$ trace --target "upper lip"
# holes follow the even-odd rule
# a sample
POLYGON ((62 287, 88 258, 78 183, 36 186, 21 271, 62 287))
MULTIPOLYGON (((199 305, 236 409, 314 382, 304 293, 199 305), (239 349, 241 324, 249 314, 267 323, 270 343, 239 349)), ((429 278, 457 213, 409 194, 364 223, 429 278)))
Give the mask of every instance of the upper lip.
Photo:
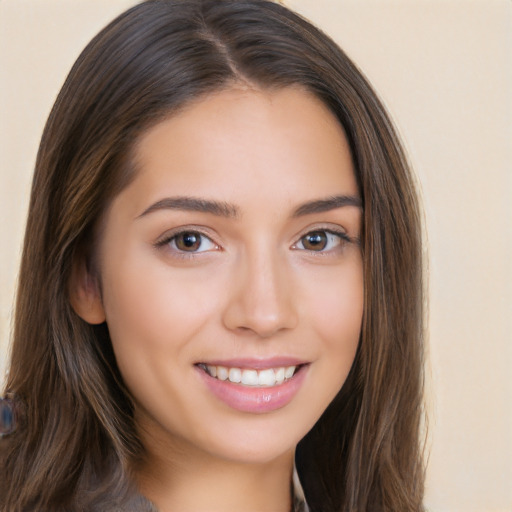
POLYGON ((284 356, 276 356, 269 358, 242 358, 220 359, 211 359, 198 362, 197 364, 203 364, 211 366, 218 366, 240 368, 244 368, 258 370, 273 368, 295 366, 303 365, 308 363, 308 361, 294 357, 284 356))

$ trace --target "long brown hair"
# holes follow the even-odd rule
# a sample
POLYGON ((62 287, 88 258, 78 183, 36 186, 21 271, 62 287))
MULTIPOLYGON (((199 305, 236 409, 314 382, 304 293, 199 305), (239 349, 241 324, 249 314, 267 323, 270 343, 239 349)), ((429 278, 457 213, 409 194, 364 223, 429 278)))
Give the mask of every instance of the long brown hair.
POLYGON ((397 135, 383 106, 360 71, 329 37, 283 6, 266 0, 152 0, 139 4, 118 17, 91 41, 74 65, 56 101, 45 128, 36 163, 18 288, 9 376, 6 389, 23 401, 26 412, 24 428, 0 440, 0 509, 4 511, 108 510, 130 493, 130 465, 142 452, 133 421, 133 405, 116 365, 106 325, 90 326, 77 316, 70 305, 68 289, 73 265, 80 261, 90 265, 94 247, 94 228, 110 201, 133 177, 130 155, 135 143, 145 130, 194 99, 244 81, 262 89, 301 86, 318 96, 340 120, 350 145, 364 208, 362 243, 365 283, 363 328, 356 358, 346 383, 327 410, 297 448, 296 463, 310 509, 314 512, 383 511, 422 511, 424 471, 419 440, 422 414, 423 325, 422 262, 420 216, 413 180, 397 135))

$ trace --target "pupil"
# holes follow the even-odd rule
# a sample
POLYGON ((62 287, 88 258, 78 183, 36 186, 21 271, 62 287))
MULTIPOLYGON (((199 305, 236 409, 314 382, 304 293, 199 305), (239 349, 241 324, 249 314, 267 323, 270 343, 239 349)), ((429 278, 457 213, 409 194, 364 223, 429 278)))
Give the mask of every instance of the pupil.
POLYGON ((317 232, 307 235, 304 245, 307 249, 316 250, 321 250, 326 247, 327 241, 327 235, 323 232, 317 232))
POLYGON ((179 237, 178 242, 178 247, 181 249, 198 249, 201 243, 200 238, 197 234, 193 233, 185 233, 179 237))

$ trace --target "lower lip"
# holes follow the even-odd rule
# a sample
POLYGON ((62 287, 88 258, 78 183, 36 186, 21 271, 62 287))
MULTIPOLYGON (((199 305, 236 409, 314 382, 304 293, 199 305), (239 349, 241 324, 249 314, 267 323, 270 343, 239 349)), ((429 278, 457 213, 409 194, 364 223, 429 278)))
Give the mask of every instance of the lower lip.
POLYGON ((299 368, 293 377, 282 384, 270 387, 252 387, 230 382, 229 380, 223 381, 212 377, 200 368, 196 368, 209 390, 219 399, 230 407, 241 412, 258 413, 264 413, 273 411, 281 408, 290 403, 299 390, 304 381, 309 365, 304 365, 299 368))

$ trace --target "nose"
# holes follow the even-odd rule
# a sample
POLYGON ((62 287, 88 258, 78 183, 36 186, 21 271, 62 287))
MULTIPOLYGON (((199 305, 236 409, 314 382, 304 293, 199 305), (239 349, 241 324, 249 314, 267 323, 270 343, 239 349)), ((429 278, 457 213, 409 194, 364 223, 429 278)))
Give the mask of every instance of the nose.
POLYGON ((268 250, 263 250, 241 259, 229 287, 230 291, 228 299, 223 315, 223 322, 226 328, 233 331, 251 333, 262 338, 268 338, 281 331, 293 329, 297 325, 298 316, 293 297, 293 288, 289 270, 285 262, 268 250))

